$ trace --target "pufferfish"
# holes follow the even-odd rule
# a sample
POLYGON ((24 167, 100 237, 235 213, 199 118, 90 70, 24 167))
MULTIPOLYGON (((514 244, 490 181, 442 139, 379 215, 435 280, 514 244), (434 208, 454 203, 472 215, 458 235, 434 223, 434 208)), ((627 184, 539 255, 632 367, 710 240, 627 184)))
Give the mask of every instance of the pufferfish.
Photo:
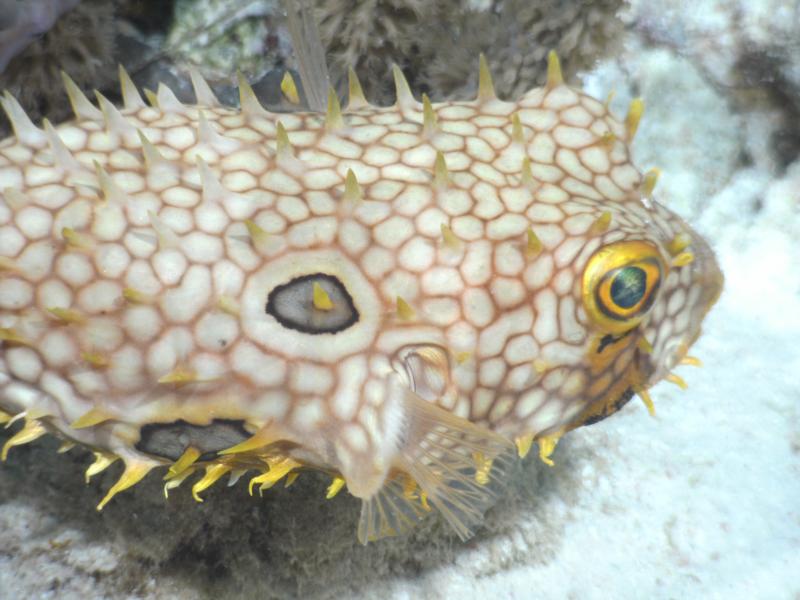
MULTIPOLYGON (((35 126, 8 92, 1 101, 16 133, 0 145, 0 422, 23 424, 1 452, 49 433, 95 453, 86 480, 121 458, 125 470, 97 508, 156 468, 165 467, 165 494, 194 476, 194 498, 227 473, 234 481, 249 471, 251 495, 310 468, 330 474, 329 498, 344 487, 363 502, 357 534, 362 542, 405 532, 430 512, 438 511, 462 539, 471 536, 498 495, 513 463, 538 441, 540 457, 549 463, 556 441, 569 430, 608 417, 637 393, 651 406, 647 389, 663 378, 682 384, 672 367, 697 361, 686 354, 722 287, 722 277, 709 245, 682 220, 652 198, 655 172, 643 175, 631 164, 629 147, 643 110, 636 100, 622 122, 604 104, 564 84, 556 54, 550 53, 547 84, 512 102, 497 99, 484 59, 475 101, 435 103, 415 99, 399 68, 394 68, 397 104, 382 108, 368 103, 352 70, 347 107, 331 89, 327 112, 270 113, 240 76, 240 110, 222 106, 201 76, 192 75, 197 104, 185 106, 165 85, 143 98, 121 68, 122 108, 98 94, 96 106, 65 75, 65 86, 77 118, 59 126, 35 126)), ((289 102, 298 102, 295 84, 288 76, 281 87, 289 102)))

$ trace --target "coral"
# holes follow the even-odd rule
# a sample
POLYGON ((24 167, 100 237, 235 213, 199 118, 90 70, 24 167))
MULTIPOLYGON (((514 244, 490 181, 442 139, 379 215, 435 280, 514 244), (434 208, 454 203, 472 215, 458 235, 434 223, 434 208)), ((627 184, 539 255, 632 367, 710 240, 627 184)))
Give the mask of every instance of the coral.
POLYGON ((426 70, 424 80, 434 94, 446 97, 466 97, 478 86, 473 63, 478 52, 485 53, 494 76, 495 84, 501 97, 516 98, 528 89, 544 83, 546 74, 543 68, 547 52, 553 48, 562 59, 562 69, 567 80, 573 79, 578 71, 590 68, 600 59, 611 54, 620 47, 624 32, 623 23, 617 16, 625 0, 604 0, 592 2, 550 0, 535 2, 524 0, 506 0, 495 2, 492 10, 485 12, 468 12, 463 15, 461 23, 456 22, 450 32, 452 43, 443 43, 439 40, 430 48, 431 64, 426 70))
POLYGON ((599 2, 559 1, 496 0, 483 8, 464 0, 448 0, 441 2, 422 2, 418 0, 362 1, 350 0, 317 0, 318 17, 332 70, 340 75, 351 64, 364 82, 366 94, 374 101, 385 104, 392 100, 390 66, 394 61, 404 69, 413 89, 426 91, 435 99, 467 98, 477 87, 475 66, 479 52, 486 53, 500 97, 510 98, 544 82, 545 54, 553 48, 561 55, 565 76, 569 79, 618 47, 623 33, 623 25, 617 14, 624 0, 604 0, 599 2))
POLYGON ((637 158, 644 168, 656 167, 664 173, 663 181, 659 181, 659 198, 685 218, 698 218, 708 205, 710 198, 721 189, 742 165, 742 150, 747 137, 742 116, 733 111, 720 91, 708 85, 692 61, 661 48, 645 48, 636 40, 629 40, 624 51, 616 61, 609 61, 593 74, 585 77, 584 84, 598 97, 607 97, 613 90, 612 109, 623 110, 634 96, 642 96, 646 107, 636 144, 637 158), (605 85, 594 87, 598 80, 605 80, 605 85), (676 71, 683 75, 679 78, 673 76, 676 71), (664 152, 664 147, 670 147, 670 153, 664 152), (696 114, 706 117, 698 121, 696 114), (706 140, 715 140, 709 145, 706 140))
MULTIPOLYGON (((544 56, 549 49, 558 50, 567 79, 615 49, 621 37, 622 25, 615 13, 625 0, 604 0, 587 4, 576 0, 531 2, 520 0, 496 0, 480 3, 469 0, 324 0, 313 0, 334 81, 343 89, 346 69, 352 65, 360 75, 368 97, 375 103, 390 104, 395 96, 390 71, 392 62, 401 65, 415 93, 426 92, 434 99, 468 98, 477 86, 475 66, 479 52, 486 53, 500 97, 511 98, 544 81, 544 56)), ((233 75, 238 69, 248 76, 263 102, 274 106, 277 100, 262 92, 276 89, 273 80, 293 65, 291 42, 277 0, 180 0, 173 2, 118 0, 86 0, 60 18, 52 29, 10 62, 7 71, 0 76, 0 88, 10 89, 34 120, 46 117, 55 123, 69 116, 61 89, 59 71, 66 70, 83 90, 99 89, 114 99, 107 87, 115 78, 116 61, 126 65, 137 85, 154 88, 161 80, 170 84, 181 99, 192 99, 185 66, 197 67, 225 102, 236 101, 233 75)), ((0 135, 8 134, 7 123, 0 121, 0 135)), ((4 34, 0 29, 0 62, 4 34)))
POLYGON ((759 2, 736 0, 721 3, 710 0, 698 0, 692 11, 685 11, 685 2, 674 0, 663 3, 659 11, 653 11, 644 0, 636 0, 631 3, 631 21, 650 45, 665 47, 687 58, 710 84, 739 112, 749 114, 745 127, 750 137, 747 160, 781 172, 800 156, 800 12, 800 0, 766 0, 759 2))
POLYGON ((205 76, 211 79, 230 79, 237 70, 252 76, 259 77, 276 66, 282 66, 282 57, 290 52, 289 36, 280 26, 280 12, 275 1, 268 0, 244 2, 240 0, 178 0, 175 5, 174 19, 166 38, 166 45, 169 55, 177 62, 197 66, 205 76))
POLYGON ((72 9, 81 0, 35 0, 24 2, 9 0, 0 0, 0 74, 4 70, 11 59, 23 50, 38 36, 48 31, 63 13, 72 9))
MULTIPOLYGON (((333 0, 317 0, 317 17, 323 42, 327 46, 328 63, 333 73, 341 75, 350 65, 356 70, 371 101, 387 105, 393 97, 394 91, 391 82, 390 71, 392 63, 396 63, 405 71, 412 89, 420 89, 420 77, 425 61, 430 59, 428 37, 433 30, 443 28, 440 17, 450 14, 460 14, 465 3, 461 0, 444 0, 440 2, 428 2, 424 0, 333 0)), ((436 40, 442 40, 441 33, 435 36, 436 40)))
MULTIPOLYGON (((114 3, 101 0, 85 0, 72 10, 63 15, 45 35, 32 43, 9 63, 6 69, 0 76, 0 89, 7 89, 16 97, 31 117, 36 120, 46 117, 55 122, 61 121, 70 114, 70 108, 63 92, 60 71, 68 72, 80 87, 101 87, 100 82, 116 80, 116 63, 114 57, 114 3)), ((8 134, 7 124, 4 120, 0 125, 0 137, 8 134)))

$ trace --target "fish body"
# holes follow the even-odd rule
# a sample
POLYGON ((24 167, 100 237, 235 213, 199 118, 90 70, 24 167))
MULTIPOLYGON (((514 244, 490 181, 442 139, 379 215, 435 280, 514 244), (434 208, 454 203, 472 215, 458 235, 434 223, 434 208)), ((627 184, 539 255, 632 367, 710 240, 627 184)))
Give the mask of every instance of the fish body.
POLYGON ((572 428, 604 418, 666 376, 684 358, 723 282, 710 248, 684 221, 652 199, 653 174, 643 176, 630 162, 629 146, 642 109, 635 103, 625 122, 612 117, 606 105, 563 84, 553 55, 548 83, 511 103, 496 99, 485 67, 477 100, 435 104, 415 99, 397 68, 397 104, 380 108, 366 103, 354 78, 346 110, 330 95, 327 113, 268 113, 243 82, 240 110, 221 106, 201 78, 194 77, 197 104, 184 105, 164 86, 145 103, 122 71, 124 106, 118 109, 101 96, 94 106, 67 80, 76 120, 59 126, 34 127, 10 95, 2 101, 16 134, 0 144, 0 420, 25 420, 2 452, 49 432, 96 453, 90 476, 122 458, 126 470, 99 506, 158 466, 167 468, 166 492, 198 472, 192 490, 195 497, 221 477, 251 471, 250 492, 312 467, 332 474, 331 496, 344 486, 364 502, 358 534, 363 541, 403 532, 434 509, 440 511, 461 537, 469 537, 495 499, 508 467, 536 441, 546 462, 558 438, 572 428))

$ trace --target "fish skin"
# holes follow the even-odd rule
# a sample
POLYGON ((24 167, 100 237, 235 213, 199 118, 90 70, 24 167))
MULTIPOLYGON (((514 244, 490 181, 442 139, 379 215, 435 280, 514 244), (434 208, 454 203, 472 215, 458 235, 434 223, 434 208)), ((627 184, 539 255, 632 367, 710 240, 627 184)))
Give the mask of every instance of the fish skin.
POLYGON ((254 469, 250 487, 264 489, 301 468, 317 468, 334 475, 329 497, 343 486, 365 502, 358 531, 362 542, 403 532, 436 508, 463 539, 470 536, 500 492, 510 465, 537 440, 547 463, 559 437, 575 427, 603 419, 668 375, 684 358, 721 289, 723 279, 709 245, 680 218, 651 198, 654 182, 631 165, 629 147, 642 111, 637 103, 623 122, 610 114, 606 105, 566 86, 556 70, 545 87, 532 90, 513 103, 497 100, 483 72, 481 92, 474 102, 418 103, 397 68, 398 104, 384 108, 362 103, 344 109, 332 94, 328 113, 271 114, 261 107, 244 81, 241 108, 183 105, 163 86, 146 106, 128 82, 124 107, 93 110, 85 98, 69 98, 83 112, 76 121, 39 129, 24 118, 8 95, 2 102, 17 135, 0 143, 0 414, 26 422, 4 451, 49 432, 97 451, 92 475, 121 457, 127 469, 99 507, 155 467, 170 467, 166 492, 197 472, 194 497, 231 470, 254 469))

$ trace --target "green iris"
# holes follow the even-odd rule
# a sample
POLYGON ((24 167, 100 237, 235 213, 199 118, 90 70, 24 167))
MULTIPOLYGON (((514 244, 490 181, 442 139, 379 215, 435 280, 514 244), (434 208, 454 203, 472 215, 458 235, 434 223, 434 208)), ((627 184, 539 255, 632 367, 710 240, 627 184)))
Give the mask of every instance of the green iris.
POLYGON ((646 273, 643 269, 633 266, 629 266, 620 269, 613 279, 610 292, 612 300, 621 308, 628 309, 633 307, 641 301, 646 291, 647 279, 646 273))

